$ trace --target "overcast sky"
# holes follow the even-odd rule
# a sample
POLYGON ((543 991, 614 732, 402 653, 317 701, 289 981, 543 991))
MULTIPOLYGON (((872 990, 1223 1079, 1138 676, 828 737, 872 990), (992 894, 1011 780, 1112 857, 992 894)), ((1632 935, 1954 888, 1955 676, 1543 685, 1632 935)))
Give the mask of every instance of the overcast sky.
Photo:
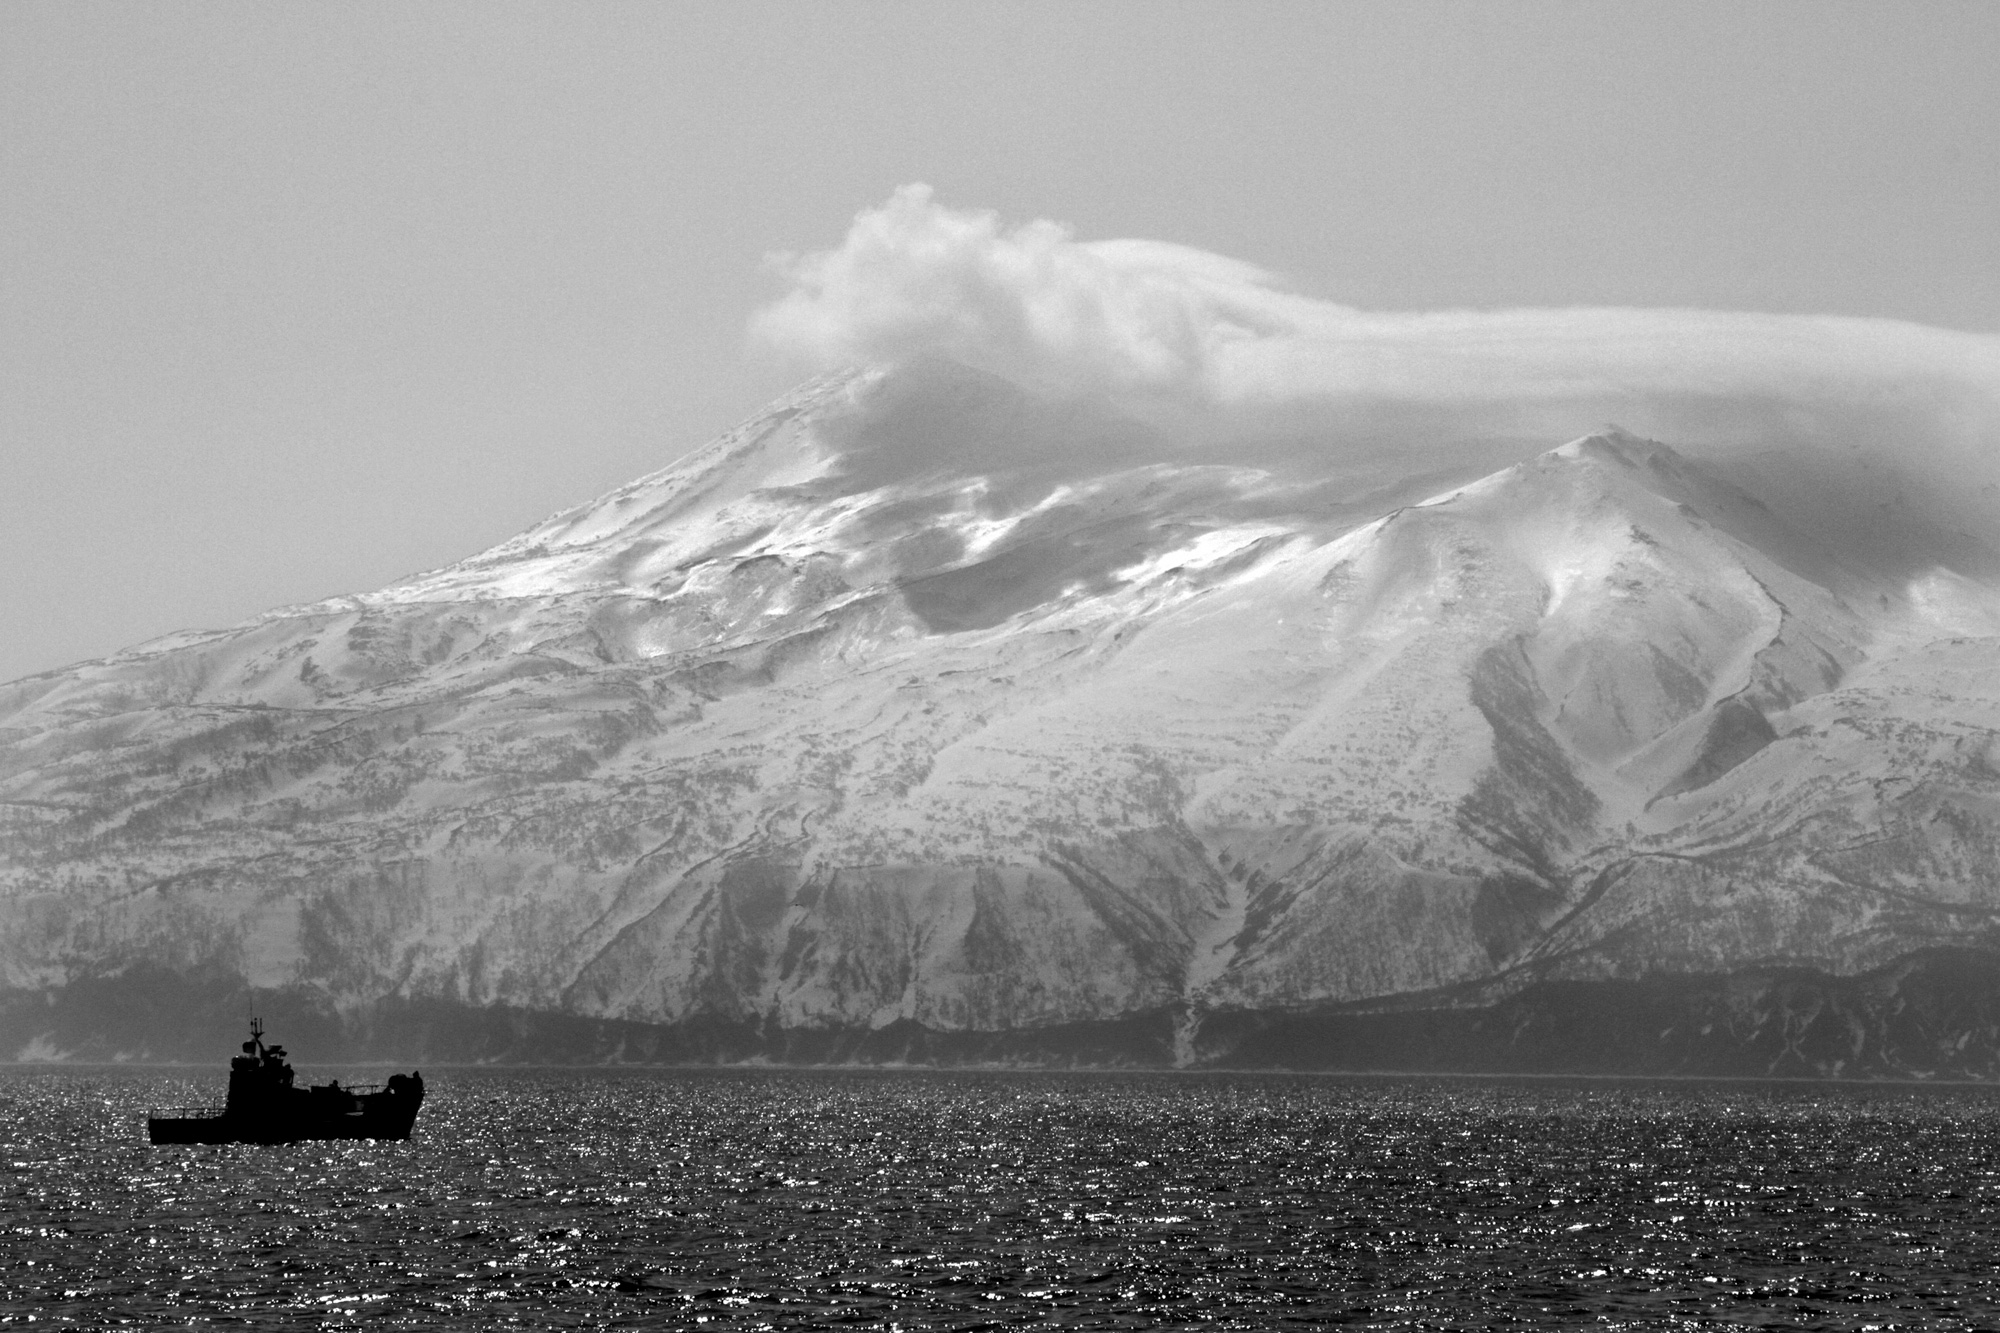
POLYGON ((1596 304, 1883 316, 1993 334, 2000 321, 2000 3, 1675 3, 1065 4, 34 4, 13 0, 0 18, 0 680, 100 655, 152 636, 380 584, 463 555, 678 456, 788 387, 797 369, 748 345, 746 322, 784 290, 766 255, 828 248, 901 185, 925 181, 943 206, 1065 222, 1082 238, 1150 237, 1229 255, 1275 273, 1290 290, 1372 310, 1596 304))

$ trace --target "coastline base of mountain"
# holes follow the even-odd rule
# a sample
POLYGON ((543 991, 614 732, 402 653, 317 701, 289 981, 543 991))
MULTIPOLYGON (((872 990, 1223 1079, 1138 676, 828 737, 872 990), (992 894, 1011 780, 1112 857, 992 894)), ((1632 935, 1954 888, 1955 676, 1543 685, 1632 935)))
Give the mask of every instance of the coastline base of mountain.
POLYGON ((1166 1009, 1099 1021, 1001 1032, 941 1031, 903 1020, 880 1028, 788 1028, 766 1021, 711 1018, 657 1025, 400 996, 339 1012, 310 989, 251 989, 238 977, 143 968, 77 980, 55 991, 0 991, 0 1057, 23 1062, 208 1062, 245 1014, 255 1009, 315 1063, 734 1064, 1062 1068, 1201 1068, 1481 1074, 2000 1080, 2000 953, 1940 948, 1909 955, 1888 966, 1851 977, 1781 965, 1713 975, 1657 975, 1634 980, 1535 982, 1496 1002, 1472 1005, 1423 996, 1299 1012, 1185 1012, 1166 1009))

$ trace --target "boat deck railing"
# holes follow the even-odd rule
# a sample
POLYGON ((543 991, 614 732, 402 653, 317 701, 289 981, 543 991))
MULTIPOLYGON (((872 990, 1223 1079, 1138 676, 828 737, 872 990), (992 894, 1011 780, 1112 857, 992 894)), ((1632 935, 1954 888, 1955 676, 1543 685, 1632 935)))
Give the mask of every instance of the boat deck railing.
POLYGON ((148 1110, 149 1119, 192 1119, 221 1118, 226 1114, 226 1108, 221 1106, 188 1106, 186 1107, 153 1107, 148 1110))

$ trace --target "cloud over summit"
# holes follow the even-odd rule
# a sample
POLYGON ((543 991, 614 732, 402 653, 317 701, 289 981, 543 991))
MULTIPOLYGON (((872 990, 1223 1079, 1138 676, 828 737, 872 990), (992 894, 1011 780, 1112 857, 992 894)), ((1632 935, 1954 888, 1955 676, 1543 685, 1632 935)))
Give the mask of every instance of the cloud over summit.
POLYGON ((1742 479, 1785 477, 1805 461, 1828 501, 1811 507, 1827 521, 1854 522, 1884 497, 1931 495, 1929 521, 1976 532, 2000 547, 2000 339, 1879 319, 1608 308, 1370 312, 1284 291, 1271 274, 1240 261, 1153 240, 1082 241, 1055 221, 1006 226, 994 213, 946 208, 925 185, 909 185, 857 217, 838 248, 773 259, 790 290, 755 316, 752 332, 766 344, 821 367, 940 355, 1055 395, 1101 397, 1130 406, 1199 406, 1209 434, 1242 439, 1274 414, 1328 457, 1360 447, 1395 450, 1399 431, 1414 448, 1453 435, 1520 438, 1525 454, 1616 421, 1733 468, 1742 479))
POLYGON ((2000 340, 1873 319, 1615 308, 1371 313, 1283 291, 1270 274, 1247 263, 1182 246, 1143 240, 1080 241, 1062 224, 1039 219, 1008 229, 994 212, 945 208, 926 185, 911 184, 857 217, 839 248, 773 259, 791 289, 753 320, 753 333, 769 345, 823 367, 939 354, 1034 386, 1066 391, 1165 392, 1227 403, 1352 396, 1404 399, 1547 399, 1626 394, 1774 394, 1816 401, 1974 386, 1979 397, 2000 388, 2000 340))

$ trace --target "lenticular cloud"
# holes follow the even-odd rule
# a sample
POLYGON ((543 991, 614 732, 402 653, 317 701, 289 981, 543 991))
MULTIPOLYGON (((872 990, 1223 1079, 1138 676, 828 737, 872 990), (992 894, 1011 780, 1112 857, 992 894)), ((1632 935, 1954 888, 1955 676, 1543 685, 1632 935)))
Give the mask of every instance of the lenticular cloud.
POLYGON ((1916 394, 1990 401, 2000 394, 2000 340, 1881 320, 1669 310, 1589 309, 1370 313, 1280 290, 1270 274, 1242 262, 1177 245, 1141 240, 1079 241, 1061 224, 1043 220, 1008 229, 993 212, 949 210, 918 184, 901 187, 885 205, 859 213, 840 248, 773 260, 791 290, 756 316, 752 331, 771 346, 824 366, 941 355, 1035 386, 1065 391, 1158 392, 1228 403, 1356 396, 1427 400, 1595 398, 1651 394, 1774 395, 1801 401, 1877 401, 1916 394))
POLYGON ((1891 500, 1922 511, 1924 523, 1977 532, 2000 548, 2000 339, 1875 319, 1609 308, 1371 313, 1282 290, 1274 276, 1242 262, 1175 245, 1139 240, 1081 241, 1050 220, 1008 227, 993 213, 945 208, 925 185, 910 185, 857 216, 839 248, 773 259, 790 290, 755 316, 753 332, 764 343, 820 367, 944 356, 1045 393, 1104 398, 1129 408, 1195 407, 1208 443, 1254 434, 1275 417, 1325 451, 1397 448, 1399 430, 1428 447, 1449 436, 1516 438, 1539 449, 1612 421, 1694 451, 1751 481, 1753 472, 1798 496, 1797 520, 1854 525, 1891 500))

